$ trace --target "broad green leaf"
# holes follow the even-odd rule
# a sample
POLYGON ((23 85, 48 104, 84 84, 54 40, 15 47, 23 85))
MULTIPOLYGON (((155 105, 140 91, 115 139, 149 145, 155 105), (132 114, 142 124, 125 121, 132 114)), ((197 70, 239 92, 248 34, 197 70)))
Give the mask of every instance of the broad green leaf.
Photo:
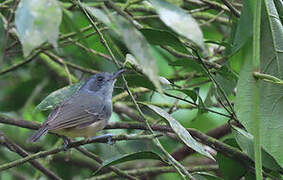
POLYGON ((203 72, 203 73, 205 72, 200 64, 194 61, 195 60, 185 59, 178 59, 180 60, 174 61, 169 63, 169 65, 174 66, 181 66, 186 67, 189 72, 193 72, 194 71, 199 72, 203 72))
POLYGON ((143 72, 153 83, 157 89, 161 92, 162 92, 159 81, 158 72, 158 68, 151 52, 150 47, 148 43, 141 33, 132 25, 127 21, 119 16, 115 18, 115 22, 118 28, 122 35, 123 40, 128 49, 129 49, 136 58, 137 61, 141 67, 143 72))
POLYGON ((82 80, 81 82, 67 86, 55 91, 50 94, 42 101, 36 106, 35 111, 43 111, 51 109, 53 109, 58 106, 61 102, 70 97, 82 86, 84 82, 82 80))
POLYGON ((188 53, 188 51, 181 41, 174 35, 170 32, 162 30, 156 29, 152 29, 146 28, 148 29, 143 28, 145 29, 140 29, 141 33, 142 33, 149 43, 156 45, 160 45, 169 46, 178 51, 184 53, 188 53))
MULTIPOLYGON (((216 158, 218 165, 219 165, 219 169, 222 175, 225 180, 237 180, 239 179, 246 174, 247 170, 245 166, 244 166, 240 163, 218 152, 216 158)), ((230 145, 231 146, 239 148, 235 140, 233 139, 227 139, 223 142, 230 145)))
MULTIPOLYGON (((282 86, 260 80, 257 80, 259 84, 259 103, 258 101, 259 110, 258 114, 260 118, 260 137, 262 146, 278 163, 282 168, 283 164, 283 132, 281 127, 283 127, 282 115, 283 103, 283 88, 282 86)), ((262 73, 269 74, 283 80, 283 28, 275 7, 273 1, 269 1, 268 3, 264 3, 262 10, 261 33, 261 49, 260 70, 262 73)), ((252 99, 254 93, 253 88, 253 84, 255 84, 255 80, 252 74, 253 70, 252 65, 251 56, 246 56, 244 64, 240 73, 240 76, 237 88, 238 90, 235 105, 235 109, 238 117, 249 133, 253 134, 254 123, 251 120, 251 109, 254 105, 252 99)), ((244 51, 245 51, 246 55, 251 54, 252 50, 247 45, 244 51)))
POLYGON ((185 37, 189 40, 190 40, 196 44, 204 50, 205 49, 203 41, 203 35, 201 30, 195 19, 190 15, 188 14, 182 9, 174 5, 162 0, 150 0, 154 8, 162 21, 173 30, 179 34, 185 37))
MULTIPOLYGON (((133 79, 125 78, 130 81, 129 84, 136 86, 146 87, 152 90, 156 90, 154 86, 150 80, 145 77, 139 76, 140 75, 134 77, 137 77, 137 79, 133 79), (142 80, 138 80, 141 78, 142 78, 142 80), (132 82, 134 83, 131 83, 132 82)), ((131 54, 127 54, 126 57, 126 61, 124 62, 124 66, 135 70, 137 72, 138 72, 142 73, 142 69, 140 65, 138 64, 136 60, 131 54)), ((171 84, 165 77, 159 76, 159 81, 162 86, 163 89, 167 88, 171 84)), ((132 77, 134 76, 129 76, 132 77)))
POLYGON ((140 31, 139 31, 129 22, 123 17, 119 15, 109 15, 108 18, 111 22, 112 23, 108 24, 108 20, 106 20, 105 16, 107 16, 104 12, 100 11, 96 13, 98 11, 91 10, 95 8, 87 8, 88 12, 90 13, 115 31, 119 33, 118 34, 121 38, 123 42, 136 59, 136 61, 139 65, 142 70, 143 74, 145 75, 151 80, 158 91, 162 92, 162 90, 159 81, 158 72, 158 68, 155 61, 151 51, 149 43, 146 40, 140 31))
POLYGON ((185 94, 191 98, 194 102, 196 102, 198 98, 198 94, 193 90, 189 89, 175 89, 173 90, 179 91, 185 94))
POLYGON ((104 162, 100 168, 94 173, 94 175, 98 173, 101 169, 105 168, 105 167, 114 165, 119 164, 130 161, 137 160, 143 159, 142 160, 148 159, 155 160, 164 161, 157 153, 150 151, 140 151, 142 152, 138 152, 124 155, 114 158, 104 161, 104 162))
POLYGON ((216 81, 220 84, 221 87, 224 91, 227 96, 228 96, 232 93, 233 93, 235 88, 237 84, 238 77, 237 76, 230 68, 226 66, 222 66, 221 68, 216 71, 215 76, 214 76, 216 81))
POLYGON ((143 87, 153 90, 155 90, 155 88, 152 82, 145 76, 138 75, 134 74, 130 74, 126 76, 125 77, 127 81, 129 86, 132 87, 143 87))
POLYGON ((198 112, 196 118, 200 115, 204 113, 208 112, 205 107, 205 105, 202 99, 198 93, 198 91, 189 89, 172 89, 180 92, 181 92, 187 95, 188 96, 196 103, 197 99, 198 101, 198 112))
POLYGON ((22 0, 19 4, 16 11, 15 16, 15 22, 17 33, 23 47, 24 56, 29 55, 32 50, 47 41, 52 44, 56 49, 57 45, 57 41, 59 33, 59 26, 61 22, 62 16, 62 11, 59 4, 56 0, 22 0))
POLYGON ((176 134, 182 141, 183 143, 197 152, 203 155, 212 159, 214 159, 205 149, 202 144, 201 144, 194 139, 190 134, 181 124, 165 111, 162 109, 156 106, 147 104, 147 106, 159 115, 165 119, 166 119, 172 129, 176 134))
MULTIPOLYGON (((242 129, 238 128, 239 127, 231 126, 233 127, 232 130, 234 136, 237 142, 243 151, 245 153, 252 159, 254 159, 254 149, 253 136, 247 132, 242 129)), ((262 147, 262 160, 263 166, 269 169, 276 171, 283 170, 274 159, 271 155, 269 155, 262 147)))
POLYGON ((86 8, 88 12, 95 16, 98 19, 106 25, 108 26, 112 26, 112 23, 108 16, 101 10, 96 8, 88 7, 87 5, 83 4, 82 4, 84 8, 86 8))
MULTIPOLYGON (((262 146, 268 153, 274 157, 281 167, 283 167, 283 140, 283 132, 281 127, 283 127, 282 115, 283 103, 283 87, 279 85, 275 85, 271 83, 261 82, 260 83, 260 105, 261 129, 261 134, 262 146)), ((283 27, 275 7, 273 1, 269 2, 265 1, 263 8, 261 26, 262 35, 261 38, 261 61, 260 59, 261 72, 272 75, 280 79, 283 79, 283 27)))
POLYGON ((253 11, 252 9, 253 5, 251 5, 255 2, 248 0, 244 0, 243 7, 240 19, 238 23, 236 32, 235 37, 233 44, 232 50, 232 54, 236 53, 239 49, 243 47, 244 44, 252 37, 253 17, 253 11))
POLYGON ((282 24, 283 22, 283 7, 282 9, 283 5, 283 1, 277 1, 275 0, 274 2, 279 15, 281 22, 282 24))

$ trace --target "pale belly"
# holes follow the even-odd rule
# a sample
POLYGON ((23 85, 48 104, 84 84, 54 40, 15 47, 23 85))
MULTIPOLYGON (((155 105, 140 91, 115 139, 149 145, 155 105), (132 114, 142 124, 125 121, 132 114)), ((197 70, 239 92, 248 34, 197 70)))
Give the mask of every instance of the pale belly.
POLYGON ((57 134, 72 138, 79 137, 89 138, 95 136, 97 132, 105 128, 107 122, 105 121, 98 121, 84 128, 72 128, 56 130, 50 131, 57 134))

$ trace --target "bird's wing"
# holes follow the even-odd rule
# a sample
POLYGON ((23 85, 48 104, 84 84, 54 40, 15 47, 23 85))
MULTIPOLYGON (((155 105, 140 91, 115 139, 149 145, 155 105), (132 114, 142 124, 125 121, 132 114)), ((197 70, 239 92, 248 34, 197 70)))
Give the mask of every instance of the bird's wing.
POLYGON ((45 123, 46 127, 47 125, 48 130, 57 130, 61 129, 77 127, 80 128, 87 126, 87 125, 95 122, 101 120, 103 110, 105 104, 103 98, 102 100, 102 96, 95 95, 88 92, 83 92, 85 93, 79 93, 73 96, 69 99, 64 102, 50 113, 47 120, 45 123))

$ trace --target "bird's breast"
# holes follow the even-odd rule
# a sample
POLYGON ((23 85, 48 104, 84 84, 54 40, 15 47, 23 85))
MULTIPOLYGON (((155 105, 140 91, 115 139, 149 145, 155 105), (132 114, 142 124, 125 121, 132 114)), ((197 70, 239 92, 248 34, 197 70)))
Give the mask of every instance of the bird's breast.
POLYGON ((72 138, 79 137, 89 138, 95 136, 98 131, 102 130, 106 126, 107 122, 106 120, 102 120, 95 122, 88 126, 84 128, 75 128, 77 127, 72 128, 56 130, 52 131, 53 132, 57 134, 72 138))

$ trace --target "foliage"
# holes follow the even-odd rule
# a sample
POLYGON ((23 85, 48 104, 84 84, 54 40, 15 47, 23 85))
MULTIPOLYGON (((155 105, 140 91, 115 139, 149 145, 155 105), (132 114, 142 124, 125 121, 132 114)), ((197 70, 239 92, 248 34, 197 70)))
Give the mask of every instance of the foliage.
POLYGON ((247 0, 217 0, 213 1, 201 0, 104 0, 100 1, 58 0, 6 0, 0 2, 0 173, 0 179, 37 179, 41 178, 58 179, 186 179, 261 179, 265 177, 272 179, 283 179, 283 165, 283 135, 282 106, 283 52, 282 1, 272 0, 251 1, 247 0), (79 138, 70 143, 71 153, 65 152, 60 138, 53 134, 46 135, 37 143, 25 143, 26 139, 33 133, 31 129, 37 129, 46 118, 49 112, 79 89, 86 79, 92 74, 105 71, 114 72, 121 67, 130 71, 117 81, 113 97, 113 112, 110 122, 102 133, 113 133, 114 145, 107 144, 107 139, 84 141, 79 138))

